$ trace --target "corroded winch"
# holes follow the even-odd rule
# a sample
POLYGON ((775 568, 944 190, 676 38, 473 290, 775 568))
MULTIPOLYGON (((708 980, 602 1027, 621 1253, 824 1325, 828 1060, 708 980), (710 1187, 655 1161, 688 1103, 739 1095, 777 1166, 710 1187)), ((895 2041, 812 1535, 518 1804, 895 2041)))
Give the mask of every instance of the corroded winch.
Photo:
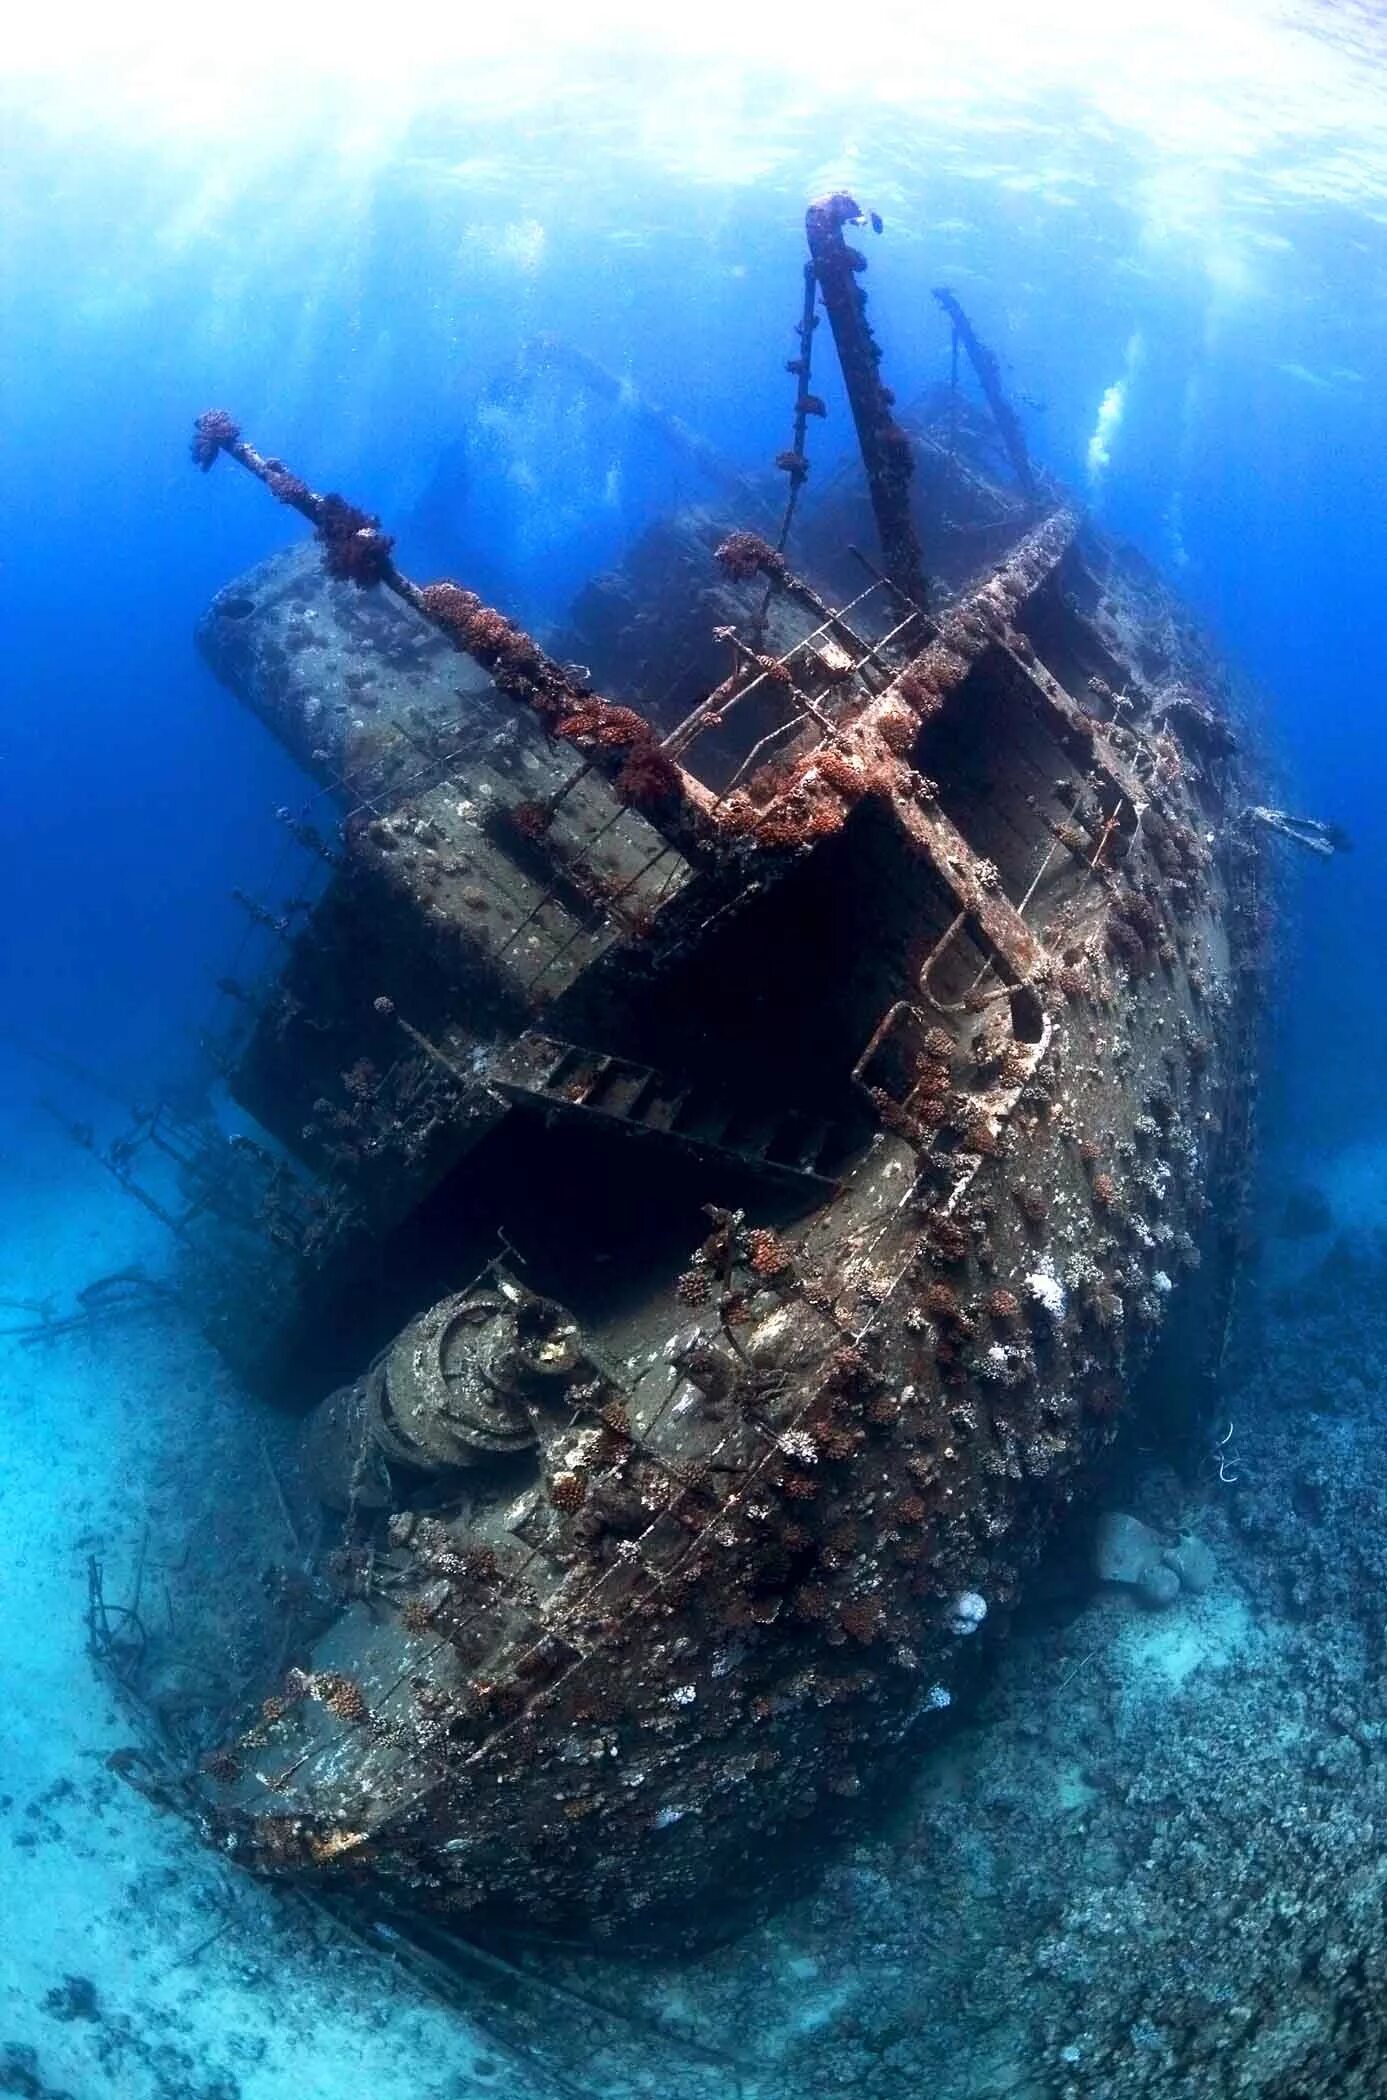
POLYGON ((850 198, 813 208, 784 511, 662 523, 583 596, 551 652, 458 585, 414 585, 377 522, 253 450, 225 415, 198 424, 199 463, 229 454, 314 525, 322 555, 279 555, 215 600, 201 637, 210 661, 315 774, 343 815, 345 854, 262 999, 242 996, 231 1087, 309 1175, 295 1270, 256 1367, 319 1408, 304 1433, 314 1479, 342 1523, 330 1559, 346 1590, 335 1621, 209 1765, 206 1825, 243 1862, 453 1914, 473 1933, 496 1926, 651 1944, 689 1939, 772 1897, 795 1855, 871 1782, 908 1731, 938 1726, 965 1652, 1016 1600, 1045 1541, 1102 1456, 1172 1303, 1192 1336, 1220 1330, 1249 1135, 1259 875, 1223 672, 1153 572, 1083 523, 1032 469, 991 360, 950 294, 945 309, 983 381, 991 422, 953 395, 898 416, 867 328, 850 198), (819 305, 831 324, 866 476, 810 503, 804 433, 826 405, 808 386, 819 305), (884 567, 859 552, 873 520, 884 567))
MULTIPOLYGON (((410 1323, 363 1378, 339 1389, 320 1405, 306 1429, 306 1449, 313 1483, 325 1503, 339 1510, 390 1507, 402 1492, 418 1492, 420 1477, 451 1475, 495 1459, 545 1445, 546 1404, 551 1414, 556 1400, 574 1401, 576 1375, 585 1362, 580 1329, 564 1309, 498 1274, 492 1287, 451 1294, 410 1323)), ((586 1395, 592 1398, 605 1389, 600 1378, 590 1377, 586 1395)))

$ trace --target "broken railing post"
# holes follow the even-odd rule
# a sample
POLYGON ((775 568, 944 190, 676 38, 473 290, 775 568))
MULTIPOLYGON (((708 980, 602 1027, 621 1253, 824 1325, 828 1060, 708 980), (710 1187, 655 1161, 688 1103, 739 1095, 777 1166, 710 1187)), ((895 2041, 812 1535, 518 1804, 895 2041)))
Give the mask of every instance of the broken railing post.
POLYGON ((980 340, 968 317, 952 291, 943 287, 934 289, 934 297, 952 323, 951 370, 951 419, 957 391, 957 354, 960 341, 966 351, 991 412, 1002 443, 1021 488, 1028 499, 1035 499, 1037 489, 1021 424, 1003 389, 998 361, 994 353, 980 340))
POLYGON ((814 270, 833 336, 854 422, 887 572, 915 605, 924 608, 929 593, 910 505, 910 486, 914 465, 909 439, 894 417, 894 395, 882 382, 879 369, 881 353, 866 318, 866 298, 856 279, 866 267, 865 258, 844 241, 843 226, 862 222, 864 216, 851 196, 838 191, 812 204, 806 215, 806 232, 814 270))

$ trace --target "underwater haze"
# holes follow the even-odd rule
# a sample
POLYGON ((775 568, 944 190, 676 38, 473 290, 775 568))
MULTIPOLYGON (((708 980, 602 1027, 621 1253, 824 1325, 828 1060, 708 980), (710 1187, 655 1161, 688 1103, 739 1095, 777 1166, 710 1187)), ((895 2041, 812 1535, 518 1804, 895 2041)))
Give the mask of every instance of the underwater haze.
MULTIPOLYGON (((0 57, 0 602, 4 649, 0 1118, 0 2091, 42 2100, 469 2100, 474 2093, 1041 2100, 1387 2094, 1387 1700, 1380 1606, 1387 1569, 1387 996, 1381 959, 1387 900, 1387 27, 1377 6, 1233 0, 844 8, 515 7, 350 16, 287 2, 199 20, 57 6, 11 29, 0 57), (659 520, 769 471, 790 437, 807 204, 840 189, 881 220, 856 232, 883 375, 903 405, 950 380, 949 286, 995 353, 1034 460, 1096 524, 1156 567, 1231 666, 1263 803, 1329 828, 1332 855, 1269 840, 1262 1037, 1241 1089, 1258 1127, 1257 1173, 1236 1219, 1237 1292, 1196 1430, 1136 1407, 1062 1519, 1005 1633, 995 1614, 952 1718, 788 1904, 728 1945, 677 1960, 546 1963, 518 1940, 442 1976, 243 1873, 162 1800, 143 1731, 181 1748, 198 1705, 245 1695, 286 1593, 320 1598, 315 1507, 300 1499, 296 1411, 263 1400, 182 1299, 177 1161, 126 1174, 131 1111, 166 1103, 179 1129, 266 1143, 224 1086, 225 983, 273 971, 328 871, 293 844, 284 812, 332 830, 317 784, 215 677, 195 638, 213 595, 311 533, 225 457, 201 474, 188 459, 194 416, 223 406, 258 450, 379 517, 407 576, 456 578, 558 651, 577 597, 659 520), (1120 1515, 1200 1568, 1175 1601, 1094 1574, 1092 1523, 1120 1515), (141 1714, 107 1650, 130 1611, 170 1657, 141 1714), (199 1660, 179 1641, 192 1622, 217 1631, 199 1660)), ((827 328, 817 332, 809 496, 857 451, 827 328)))

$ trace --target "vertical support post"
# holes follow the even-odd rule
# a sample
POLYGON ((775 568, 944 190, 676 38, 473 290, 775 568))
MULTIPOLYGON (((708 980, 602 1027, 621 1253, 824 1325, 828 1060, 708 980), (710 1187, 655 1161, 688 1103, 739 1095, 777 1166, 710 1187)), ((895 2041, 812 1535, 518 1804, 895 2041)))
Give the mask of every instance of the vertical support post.
POLYGON ((982 342, 954 294, 947 287, 936 288, 934 296, 952 324, 951 381, 956 396, 959 346, 961 340, 989 406, 1001 440, 1023 493, 1032 502, 1038 493, 1021 424, 1004 391, 998 361, 994 353, 982 342))
POLYGON ((799 492, 808 473, 805 445, 809 414, 823 415, 823 405, 809 388, 812 360, 812 337, 818 324, 815 312, 816 280, 814 265, 810 262, 804 265, 802 314, 796 332, 800 345, 799 357, 790 361, 788 368, 796 378, 793 437, 790 451, 779 460, 790 476, 789 494, 780 532, 776 545, 782 553, 785 548, 799 492))
POLYGON ((832 332, 856 430, 887 573, 915 605, 924 607, 929 592, 910 506, 910 481, 915 467, 909 441, 893 415, 894 396, 880 378, 881 352, 866 319, 866 298, 856 279, 866 268, 865 257, 844 242, 843 227, 864 220, 854 198, 839 191, 812 203, 806 215, 806 233, 812 262, 832 332))

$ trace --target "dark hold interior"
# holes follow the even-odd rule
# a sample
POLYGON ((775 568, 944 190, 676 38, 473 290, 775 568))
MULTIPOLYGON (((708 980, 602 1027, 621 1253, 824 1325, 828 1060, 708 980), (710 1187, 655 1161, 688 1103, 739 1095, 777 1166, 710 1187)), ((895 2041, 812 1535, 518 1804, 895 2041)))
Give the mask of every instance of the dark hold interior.
POLYGON ((1016 623, 1030 640, 1040 660, 1063 688, 1081 705, 1100 715, 1111 711, 1098 705, 1090 690, 1090 679, 1098 678, 1120 693, 1128 682, 1128 673, 1120 660, 1108 650, 1087 617, 1075 619, 1075 610, 1086 616, 1096 608, 1101 593, 1097 581, 1082 563, 1070 562, 1028 601, 1016 623))
MULTIPOLYGON (((617 1020, 599 1047, 671 1071, 711 1091, 769 1109, 793 1109, 862 1125, 863 1142, 871 1131, 864 1105, 850 1078, 855 1064, 889 1006, 916 995, 920 970, 956 914, 953 899, 881 802, 871 797, 858 805, 839 834, 817 845, 770 887, 713 930, 687 959, 667 973, 617 1020)), ((985 960, 969 941, 957 940, 932 980, 938 997, 960 997, 985 960)))
MULTIPOLYGON (((1060 822, 1069 814, 1082 786, 1082 775, 1040 716, 995 674, 984 655, 943 710, 923 727, 913 762, 936 783, 940 805, 974 851, 997 866, 1004 894, 1019 906, 1055 843, 1045 818, 1060 822)), ((1047 901, 1064 882, 1072 865, 1067 855, 1056 855, 1047 876, 1047 901)))
MULTIPOLYGON (((730 1158, 704 1155, 597 1122, 556 1121, 515 1109, 390 1236, 370 1246, 350 1275, 333 1275, 331 1302, 319 1304, 294 1357, 293 1403, 306 1408, 361 1370, 412 1317, 444 1295, 467 1286, 497 1259, 529 1289, 564 1305, 591 1335, 649 1315, 652 1297, 671 1285, 711 1229, 704 1205, 742 1208, 759 1223, 784 1226, 813 1199, 807 1191, 759 1174, 730 1158)), ((658 1334, 667 1332, 669 1303, 659 1304, 658 1334)))
MULTIPOLYGON (((664 1295, 709 1229, 703 1206, 744 1207, 758 1222, 781 1223, 831 1198, 832 1183, 876 1133, 876 1116, 851 1074, 879 1023, 895 1002, 916 996, 920 968, 954 919, 954 902, 881 803, 861 803, 842 830, 718 927, 667 976, 632 987, 624 1007, 604 1006, 591 1029, 571 1028, 586 1048, 650 1067, 684 1089, 697 1112, 680 1122, 681 1140, 558 1100, 523 1100, 391 1235, 365 1252, 350 1280, 334 1279, 332 1305, 320 1308, 302 1373, 305 1401, 353 1373, 413 1314, 502 1255, 530 1288, 564 1302, 585 1326, 603 1330, 635 1318, 664 1295), (825 1134, 812 1174, 776 1171, 787 1155, 766 1138, 789 1120, 825 1134)), ((951 941, 932 980, 936 996, 957 1000, 985 960, 964 936, 951 941)))

